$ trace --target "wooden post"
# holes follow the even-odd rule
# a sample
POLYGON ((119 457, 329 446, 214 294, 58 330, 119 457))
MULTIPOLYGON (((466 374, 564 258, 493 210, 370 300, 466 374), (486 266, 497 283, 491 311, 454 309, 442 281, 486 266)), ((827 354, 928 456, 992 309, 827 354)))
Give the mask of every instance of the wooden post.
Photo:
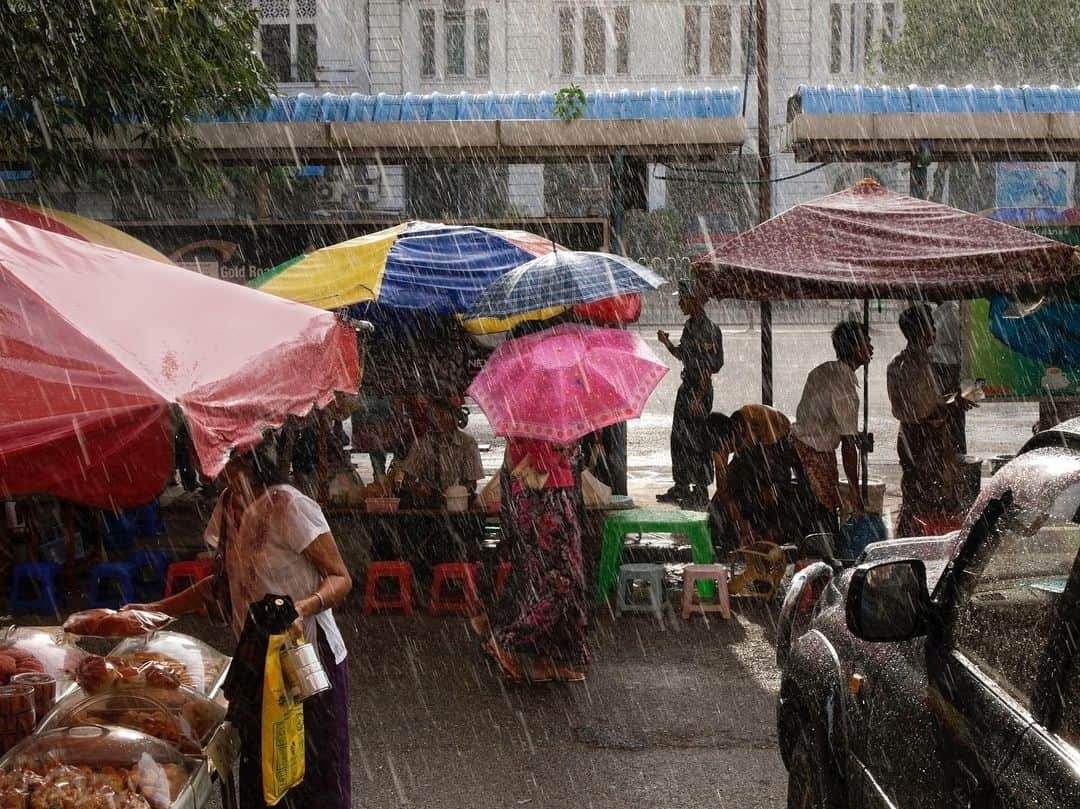
MULTIPOLYGON (((758 161, 759 165, 758 184, 759 222, 763 222, 772 217, 769 74, 768 51, 768 0, 756 0, 756 37, 757 101, 758 105, 757 120, 758 161)), ((773 405, 773 339, 771 302, 762 301, 760 305, 761 379, 762 403, 768 405, 773 405)))

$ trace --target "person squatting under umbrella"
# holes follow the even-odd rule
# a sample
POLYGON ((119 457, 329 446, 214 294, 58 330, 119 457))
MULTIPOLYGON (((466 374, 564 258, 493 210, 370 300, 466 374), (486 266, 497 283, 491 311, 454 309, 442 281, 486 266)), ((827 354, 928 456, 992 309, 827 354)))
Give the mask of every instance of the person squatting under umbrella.
POLYGON ((674 485, 666 492, 656 496, 660 502, 676 503, 683 507, 705 510, 708 500, 708 487, 713 475, 710 454, 705 435, 705 421, 713 406, 713 391, 712 376, 722 368, 724 362, 722 332, 707 316, 705 310, 707 295, 699 283, 692 279, 679 282, 678 301, 680 308, 688 318, 684 325, 679 345, 673 344, 667 332, 660 329, 657 334, 659 340, 684 366, 673 412, 670 445, 674 485))
POLYGON ((750 404, 737 409, 730 417, 720 413, 710 413, 707 422, 708 443, 713 454, 716 488, 709 509, 715 544, 726 551, 764 540, 780 545, 800 542, 809 525, 805 517, 808 491, 801 465, 789 438, 790 421, 782 412, 766 405, 750 404))
POLYGON ((814 532, 839 536, 839 511, 841 500, 836 451, 840 447, 842 463, 848 481, 847 494, 852 511, 857 517, 865 513, 859 474, 859 447, 862 440, 858 428, 859 398, 856 371, 872 359, 873 348, 868 330, 863 323, 844 320, 832 329, 831 340, 837 359, 820 364, 809 373, 796 411, 796 420, 791 429, 793 444, 805 474, 811 493, 809 520, 814 532))
POLYGON ((963 511, 957 495, 960 472, 955 443, 956 410, 968 410, 975 404, 959 396, 957 388, 943 391, 933 365, 930 351, 936 337, 933 313, 927 305, 915 305, 904 310, 899 317, 899 327, 908 344, 889 364, 887 370, 887 389, 892 412, 900 423, 897 448, 901 469, 901 488, 902 502, 897 528, 897 537, 919 536, 958 526, 963 511))
MULTIPOLYGON (((343 603, 353 583, 319 504, 288 484, 278 470, 275 443, 270 438, 253 450, 234 452, 221 477, 226 487, 220 496, 205 531, 205 539, 216 552, 212 574, 182 592, 150 604, 132 604, 125 607, 154 610, 177 616, 223 605, 238 636, 242 635, 250 607, 270 594, 290 597, 298 617, 292 631, 316 647, 332 688, 303 701, 305 727, 313 730, 305 734, 305 780, 290 790, 285 801, 289 806, 346 809, 351 805, 351 786, 347 650, 331 609, 343 603)), ((258 699, 230 712, 240 736, 239 791, 241 809, 263 807, 261 740, 261 718, 258 699)), ((245 693, 229 694, 231 702, 243 702, 245 693)))

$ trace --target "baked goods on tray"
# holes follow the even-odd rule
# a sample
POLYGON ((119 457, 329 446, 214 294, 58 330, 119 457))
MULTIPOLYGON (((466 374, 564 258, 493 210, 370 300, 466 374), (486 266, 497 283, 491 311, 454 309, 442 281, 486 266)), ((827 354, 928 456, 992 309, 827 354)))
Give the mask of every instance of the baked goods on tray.
POLYGON ((175 619, 164 613, 146 610, 116 610, 97 608, 74 613, 70 615, 63 625, 64 631, 75 635, 124 638, 142 635, 162 629, 175 619))

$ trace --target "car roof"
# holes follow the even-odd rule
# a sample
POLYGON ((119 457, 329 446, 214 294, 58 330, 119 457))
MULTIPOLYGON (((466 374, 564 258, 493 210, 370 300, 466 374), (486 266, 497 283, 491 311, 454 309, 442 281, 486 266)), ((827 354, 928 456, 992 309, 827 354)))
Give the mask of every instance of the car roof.
POLYGON ((1080 451, 1080 416, 1063 422, 1049 429, 1038 433, 1027 442, 1020 450, 1021 454, 1037 449, 1048 447, 1060 447, 1080 451))

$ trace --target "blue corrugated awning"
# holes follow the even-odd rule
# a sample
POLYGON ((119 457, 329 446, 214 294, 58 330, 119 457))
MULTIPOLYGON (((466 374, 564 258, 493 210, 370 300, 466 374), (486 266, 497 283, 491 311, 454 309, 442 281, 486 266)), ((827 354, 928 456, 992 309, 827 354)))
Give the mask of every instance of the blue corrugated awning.
MULTIPOLYGON (((529 93, 492 93, 374 95, 306 94, 271 96, 269 106, 240 117, 204 118, 201 123, 334 123, 442 121, 554 120, 555 94, 551 92, 529 93)), ((654 120, 736 118, 741 114, 742 92, 739 88, 690 89, 602 92, 586 93, 587 101, 582 118, 586 120, 654 120)))
POLYGON ((963 87, 910 85, 906 87, 892 86, 814 86, 802 85, 789 100, 788 113, 789 120, 796 114, 815 115, 926 113, 1080 113, 1080 87, 1070 88, 1054 86, 1042 87, 977 87, 969 85, 963 87))
POLYGON ((788 101, 788 129, 786 141, 800 161, 894 160, 929 154, 934 158, 996 160, 1071 160, 1080 156, 1080 87, 1023 87, 877 86, 825 86, 802 86, 788 101))

